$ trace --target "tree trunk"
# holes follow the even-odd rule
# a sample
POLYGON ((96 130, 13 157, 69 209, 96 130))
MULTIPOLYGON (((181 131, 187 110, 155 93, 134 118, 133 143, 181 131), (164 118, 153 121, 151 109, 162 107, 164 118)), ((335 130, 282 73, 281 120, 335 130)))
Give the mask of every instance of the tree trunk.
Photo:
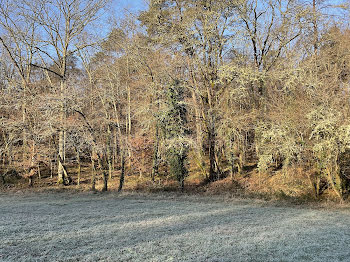
POLYGON ((5 165, 6 159, 6 154, 4 153, 1 155, 2 159, 2 168, 5 169, 5 167, 6 163, 5 165))
MULTIPOLYGON (((131 88, 129 83, 130 79, 130 75, 129 60, 129 55, 127 52, 127 79, 126 83, 127 87, 127 98, 128 102, 127 123, 127 132, 128 138, 130 138, 132 125, 131 116, 131 88)), ((127 51, 128 53, 128 50, 127 51)))
POLYGON ((5 185, 5 181, 4 174, 0 174, 0 178, 2 182, 3 185, 5 185))
POLYGON ((115 170, 117 161, 120 151, 118 140, 118 137, 117 130, 118 129, 114 128, 113 135, 114 140, 114 144, 113 161, 113 170, 115 170))
POLYGON ((12 149, 12 145, 10 144, 7 149, 8 161, 8 166, 11 166, 12 164, 12 154, 13 150, 12 149))
POLYGON ((64 122, 64 129, 63 144, 63 164, 65 167, 66 163, 66 148, 67 134, 65 124, 64 122))
POLYGON ((339 198, 342 203, 343 199, 344 201, 341 189, 334 183, 333 178, 330 172, 328 171, 330 170, 327 170, 328 180, 331 185, 333 189, 333 190, 339 198))
POLYGON ((78 177, 77 182, 78 186, 80 185, 81 175, 81 164, 79 150, 78 151, 77 149, 76 154, 78 165, 78 169, 77 173, 78 177))
POLYGON ((182 179, 180 185, 181 183, 181 192, 184 192, 184 179, 182 179))
POLYGON ((29 187, 33 187, 33 177, 29 177, 29 187))
POLYGON ((215 129, 213 121, 213 119, 210 119, 208 130, 208 134, 209 152, 209 165, 210 163, 209 170, 209 181, 213 182, 217 180, 217 174, 215 170, 215 129))
POLYGON ((27 161, 26 160, 26 147, 27 143, 26 128, 26 110, 27 105, 26 100, 26 89, 27 85, 26 85, 25 81, 22 81, 23 93, 22 114, 22 118, 23 130, 22 137, 23 141, 22 148, 22 154, 23 162, 27 161))
POLYGON ((50 163, 50 177, 52 180, 53 176, 53 162, 51 158, 50 163))
POLYGON ((61 114, 60 124, 61 124, 59 132, 59 144, 58 153, 59 157, 58 170, 58 184, 64 184, 65 177, 64 179, 63 163, 65 158, 65 107, 65 99, 64 95, 65 91, 65 83, 64 79, 61 79, 60 83, 61 101, 61 106, 60 110, 61 110, 60 114, 61 114))
POLYGON ((125 176, 125 159, 124 152, 122 153, 121 162, 121 170, 120 181, 118 191, 119 193, 122 190, 124 182, 125 176))
POLYGON ((314 53, 316 54, 318 50, 318 32, 317 15, 316 4, 316 0, 313 0, 313 34, 314 40, 313 38, 314 44, 313 42, 314 48, 314 53))
POLYGON ((62 184, 64 183, 64 179, 63 164, 61 160, 62 158, 63 160, 64 148, 64 132, 65 131, 61 130, 59 132, 59 146, 58 159, 59 157, 58 166, 58 184, 62 184))
POLYGON ((235 173, 235 156, 233 148, 233 139, 230 137, 228 138, 230 142, 229 145, 229 157, 230 155, 229 161, 231 170, 230 171, 230 176, 232 181, 233 179, 233 177, 235 173))
POLYGON ((198 104, 197 94, 196 93, 198 86, 196 78, 193 72, 194 71, 189 59, 188 64, 189 69, 190 67, 190 72, 193 88, 191 94, 194 107, 195 114, 196 132, 196 144, 198 158, 201 170, 203 168, 205 164, 203 160, 203 136, 202 127, 201 114, 201 110, 198 104))
POLYGON ((97 154, 98 168, 102 175, 104 185, 103 186, 102 191, 107 191, 108 189, 108 174, 109 173, 105 172, 105 167, 103 162, 102 159, 101 155, 97 154))
POLYGON ((105 192, 108 190, 108 173, 107 173, 103 171, 102 170, 103 182, 104 183, 103 186, 102 191, 105 192))
POLYGON ((40 181, 41 179, 41 173, 40 168, 40 164, 39 162, 37 167, 38 177, 40 181))
POLYGON ((153 164, 151 176, 152 182, 155 182, 155 177, 158 176, 159 170, 159 127, 158 122, 156 126, 155 139, 156 139, 154 147, 153 158, 153 164))
POLYGON ((217 178, 218 180, 222 178, 222 174, 219 163, 219 159, 218 152, 216 152, 214 153, 215 157, 215 169, 217 174, 217 178))
POLYGON ((110 126, 108 126, 108 130, 107 147, 107 153, 108 169, 109 179, 112 179, 112 175, 113 165, 112 160, 113 162, 112 149, 112 134, 110 126))
POLYGON ((92 171, 91 176, 92 174, 91 181, 91 189, 92 191, 96 191, 96 177, 95 162, 92 156, 91 163, 91 173, 92 171))

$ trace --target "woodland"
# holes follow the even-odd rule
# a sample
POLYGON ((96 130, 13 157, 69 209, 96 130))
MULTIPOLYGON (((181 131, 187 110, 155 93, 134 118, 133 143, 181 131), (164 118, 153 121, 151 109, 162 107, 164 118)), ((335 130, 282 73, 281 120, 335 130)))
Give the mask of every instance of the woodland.
POLYGON ((108 12, 119 1, 97 0, 0 0, 0 187, 73 187, 104 191, 129 189, 152 190, 174 190, 194 192, 199 188, 219 193, 230 191, 293 198, 346 200, 350 192, 350 53, 349 1, 299 0, 150 0, 143 11, 135 12, 126 11, 119 17, 108 12))

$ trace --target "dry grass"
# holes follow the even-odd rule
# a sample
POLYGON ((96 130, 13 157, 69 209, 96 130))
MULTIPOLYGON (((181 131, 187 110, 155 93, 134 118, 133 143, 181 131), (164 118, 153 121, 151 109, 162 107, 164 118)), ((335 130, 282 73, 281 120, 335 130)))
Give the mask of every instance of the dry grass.
POLYGON ((310 183, 303 170, 297 168, 288 170, 288 172, 280 171, 270 174, 256 172, 252 172, 247 176, 239 176, 236 178, 239 183, 243 185, 249 191, 258 193, 263 194, 275 196, 300 198, 313 196, 313 190, 310 183))
POLYGON ((204 197, 169 195, 137 195, 93 194, 89 193, 71 194, 66 192, 49 194, 0 194, 0 261, 163 261, 303 261, 349 261, 350 253, 349 247, 350 243, 350 213, 349 209, 328 210, 272 206, 263 201, 239 200, 224 200, 220 197, 204 197))
MULTIPOLYGON (((339 200, 332 190, 324 191, 320 199, 315 200, 313 189, 307 176, 302 169, 289 169, 288 172, 278 171, 271 174, 258 173, 254 167, 251 167, 242 174, 235 174, 233 178, 229 177, 220 180, 213 183, 203 183, 206 177, 197 170, 192 170, 185 183, 185 192, 188 194, 213 195, 226 195, 247 198, 256 198, 280 200, 286 200, 295 203, 303 203, 319 201, 319 200, 326 201, 339 202, 339 200)), ((173 192, 179 191, 179 184, 172 178, 164 174, 157 177, 153 183, 149 174, 130 174, 127 172, 123 189, 125 191, 150 193, 173 192)), ((74 182, 69 186, 64 188, 76 191, 81 191, 86 192, 91 190, 91 169, 86 165, 82 170, 80 186, 76 184, 78 180, 76 171, 73 167, 68 170, 74 182)), ((59 189, 63 187, 57 185, 57 177, 50 178, 48 171, 42 173, 42 179, 34 178, 34 190, 59 189)), ((7 188, 11 191, 22 190, 28 188, 28 183, 26 179, 22 179, 13 184, 0 185, 0 191, 7 188)), ((108 191, 118 191, 120 171, 115 171, 112 178, 108 182, 108 191)), ((96 175, 96 187, 97 191, 102 190, 103 184, 102 175, 96 175)), ((345 202, 349 202, 349 197, 345 202)))

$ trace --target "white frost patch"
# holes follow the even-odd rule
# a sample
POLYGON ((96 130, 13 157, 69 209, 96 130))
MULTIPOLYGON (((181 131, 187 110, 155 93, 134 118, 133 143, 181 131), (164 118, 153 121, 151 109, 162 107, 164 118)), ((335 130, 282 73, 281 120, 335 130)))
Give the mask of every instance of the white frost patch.
POLYGON ((176 199, 157 197, 98 195, 89 195, 40 194, 19 196, 1 195, 0 200, 0 261, 181 261, 350 261, 350 211, 337 211, 317 210, 302 208, 270 207, 247 201, 220 202, 197 198, 183 197, 176 199))

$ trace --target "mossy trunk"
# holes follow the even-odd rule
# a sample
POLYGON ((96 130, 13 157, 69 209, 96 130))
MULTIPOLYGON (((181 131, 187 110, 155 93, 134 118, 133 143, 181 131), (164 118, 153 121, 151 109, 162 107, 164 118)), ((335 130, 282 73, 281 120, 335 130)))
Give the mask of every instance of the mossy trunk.
POLYGON ((72 181, 71 177, 70 177, 66 168, 63 163, 63 161, 59 154, 58 158, 59 168, 60 169, 61 169, 62 174, 58 179, 58 184, 65 185, 69 185, 72 181))
POLYGON ((344 200, 343 197, 341 184, 341 180, 339 175, 336 171, 334 175, 333 175, 331 170, 332 170, 331 168, 327 168, 326 170, 327 174, 328 182, 332 187, 332 188, 335 193, 339 198, 342 202, 344 200))

